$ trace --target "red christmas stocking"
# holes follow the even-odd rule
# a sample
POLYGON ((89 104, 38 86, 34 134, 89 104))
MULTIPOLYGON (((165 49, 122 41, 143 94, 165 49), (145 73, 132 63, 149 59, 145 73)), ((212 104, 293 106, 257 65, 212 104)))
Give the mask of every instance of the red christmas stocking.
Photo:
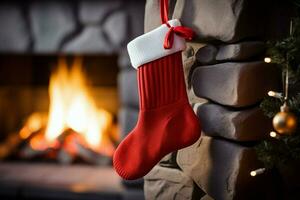
POLYGON ((184 38, 190 38, 193 33, 188 29, 181 26, 179 20, 172 20, 162 25, 156 29, 141 36, 132 41, 128 45, 129 54, 133 67, 137 68, 140 110, 137 125, 118 147, 113 158, 113 165, 118 174, 125 179, 137 179, 147 174, 166 154, 188 146, 196 142, 200 135, 200 127, 198 119, 189 104, 186 92, 182 62, 181 51, 185 49, 185 42, 184 38))

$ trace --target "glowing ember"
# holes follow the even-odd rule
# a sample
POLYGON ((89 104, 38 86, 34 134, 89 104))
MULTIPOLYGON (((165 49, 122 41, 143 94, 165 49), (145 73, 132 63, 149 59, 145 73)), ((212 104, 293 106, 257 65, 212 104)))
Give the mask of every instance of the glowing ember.
POLYGON ((57 70, 51 75, 49 88, 50 104, 48 118, 38 113, 32 114, 28 119, 25 125, 20 132, 20 138, 25 139, 30 138, 30 147, 37 150, 43 150, 49 148, 57 148, 60 146, 64 148, 71 154, 76 154, 76 144, 79 144, 96 152, 109 156, 113 155, 114 147, 111 137, 112 138, 116 137, 111 130, 113 128, 112 115, 108 112, 102 109, 97 108, 95 102, 89 92, 89 88, 82 69, 81 59, 76 59, 71 67, 68 67, 66 61, 60 58, 57 70), (60 138, 64 138, 63 144, 60 138), (35 131, 39 131, 38 133, 34 135, 35 131))

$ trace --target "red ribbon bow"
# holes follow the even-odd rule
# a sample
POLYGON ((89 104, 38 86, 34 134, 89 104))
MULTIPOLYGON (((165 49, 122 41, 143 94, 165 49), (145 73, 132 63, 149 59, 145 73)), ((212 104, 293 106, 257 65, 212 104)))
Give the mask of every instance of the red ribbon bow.
POLYGON ((178 35, 178 36, 182 37, 187 40, 192 40, 192 39, 195 35, 194 31, 191 29, 187 27, 181 26, 171 27, 167 22, 166 24, 169 28, 169 30, 166 35, 164 41, 164 47, 165 49, 169 49, 172 48, 174 40, 174 34, 178 35))
POLYGON ((174 40, 174 34, 175 34, 188 40, 193 40, 191 39, 195 36, 195 32, 191 29, 187 27, 181 26, 172 27, 168 22, 168 0, 160 0, 161 4, 160 9, 161 7, 161 18, 162 24, 166 24, 168 26, 169 30, 166 35, 164 41, 164 47, 165 49, 169 49, 172 48, 174 40))

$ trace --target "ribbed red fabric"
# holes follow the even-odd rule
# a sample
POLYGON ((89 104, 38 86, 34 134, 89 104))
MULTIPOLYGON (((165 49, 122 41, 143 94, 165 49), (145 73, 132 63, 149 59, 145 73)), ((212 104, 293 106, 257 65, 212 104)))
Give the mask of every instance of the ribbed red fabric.
POLYGON ((172 55, 167 56, 162 59, 159 59, 153 62, 148 63, 138 68, 137 73, 140 98, 140 110, 154 109, 161 106, 168 105, 177 101, 183 97, 186 99, 186 94, 185 85, 182 65, 181 54, 180 52, 172 55))
POLYGON ((188 146, 196 142, 200 135, 200 125, 198 120, 188 102, 185 86, 182 62, 181 51, 173 54, 156 60, 140 66, 137 70, 140 102, 140 111, 138 121, 136 126, 126 138, 121 142, 116 151, 113 158, 113 165, 118 174, 125 179, 136 179, 145 175, 167 154, 174 151, 188 146))

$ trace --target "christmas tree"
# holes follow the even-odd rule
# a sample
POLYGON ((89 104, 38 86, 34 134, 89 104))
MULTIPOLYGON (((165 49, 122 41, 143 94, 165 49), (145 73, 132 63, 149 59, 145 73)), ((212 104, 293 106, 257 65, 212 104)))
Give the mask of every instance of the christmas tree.
MULTIPOLYGON (((256 150, 258 157, 263 163, 266 169, 278 168, 288 163, 300 161, 300 88, 300 21, 300 17, 297 16, 291 20, 290 35, 283 40, 268 42, 267 58, 265 58, 265 62, 269 62, 276 63, 281 70, 283 75, 282 82, 283 84, 282 91, 269 91, 269 96, 263 100, 260 106, 265 115, 273 119, 274 131, 270 132, 270 137, 257 145, 256 150)), ((299 15, 300 0, 292 1, 297 8, 297 14, 299 15)))

